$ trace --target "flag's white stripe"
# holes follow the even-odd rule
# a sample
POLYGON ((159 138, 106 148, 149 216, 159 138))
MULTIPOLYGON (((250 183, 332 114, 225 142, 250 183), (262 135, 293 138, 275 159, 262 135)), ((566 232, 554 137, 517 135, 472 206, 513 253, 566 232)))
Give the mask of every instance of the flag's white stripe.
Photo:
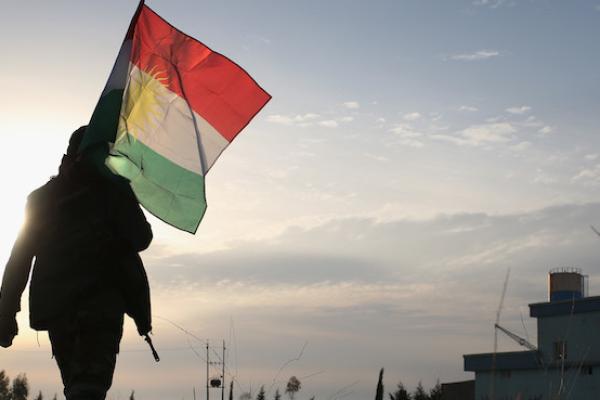
MULTIPOLYGON (((126 121, 129 133, 156 152, 180 166, 190 171, 200 174, 205 175, 221 153, 230 143, 209 123, 197 113, 193 111, 185 100, 162 85, 146 85, 144 90, 151 90, 156 99, 150 121, 143 126, 137 121, 126 121)), ((151 77, 136 66, 130 66, 130 80, 140 80, 143 74, 146 80, 151 77)), ((128 86, 125 96, 127 96, 128 86)))

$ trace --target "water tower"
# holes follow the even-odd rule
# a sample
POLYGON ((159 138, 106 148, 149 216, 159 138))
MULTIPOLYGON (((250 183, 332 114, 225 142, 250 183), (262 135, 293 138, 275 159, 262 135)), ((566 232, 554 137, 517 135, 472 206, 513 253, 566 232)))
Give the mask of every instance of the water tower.
POLYGON ((582 274, 581 269, 568 267, 566 268, 555 268, 549 272, 549 302, 562 301, 570 301, 585 298, 587 293, 587 276, 582 274))

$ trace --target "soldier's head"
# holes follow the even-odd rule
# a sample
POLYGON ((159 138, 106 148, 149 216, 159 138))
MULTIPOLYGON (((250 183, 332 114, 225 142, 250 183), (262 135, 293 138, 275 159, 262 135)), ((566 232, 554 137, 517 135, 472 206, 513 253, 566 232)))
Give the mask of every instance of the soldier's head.
POLYGON ((59 169, 59 174, 64 176, 69 174, 71 170, 80 158, 79 148, 86 130, 88 126, 82 126, 73 132, 69 140, 69 143, 65 154, 63 155, 59 169))
POLYGON ((87 128, 87 124, 86 126, 82 126, 73 132, 69 140, 68 149, 67 147, 66 156, 73 158, 76 158, 77 154, 87 128))

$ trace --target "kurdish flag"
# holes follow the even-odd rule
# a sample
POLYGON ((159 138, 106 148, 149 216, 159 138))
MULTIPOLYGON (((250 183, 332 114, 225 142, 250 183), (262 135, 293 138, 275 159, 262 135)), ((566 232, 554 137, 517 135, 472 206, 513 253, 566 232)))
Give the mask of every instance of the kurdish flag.
POLYGON ((112 172, 128 179, 140 203, 149 211, 162 220, 182 230, 195 233, 206 209, 205 176, 221 153, 271 98, 241 67, 222 55, 213 51, 200 42, 176 29, 144 4, 142 0, 133 19, 105 88, 91 118, 81 149, 90 148, 99 143, 109 143, 109 153, 102 155, 102 161, 112 172))

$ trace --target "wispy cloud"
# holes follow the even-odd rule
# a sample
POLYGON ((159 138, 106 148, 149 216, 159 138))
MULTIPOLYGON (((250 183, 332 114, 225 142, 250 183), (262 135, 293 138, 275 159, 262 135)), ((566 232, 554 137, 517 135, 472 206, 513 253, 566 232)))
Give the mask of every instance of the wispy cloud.
POLYGON ((587 185, 596 185, 600 184, 600 163, 591 168, 585 168, 579 171, 576 175, 572 177, 572 181, 577 182, 581 182, 587 185))
POLYGON ((510 123, 500 123, 477 125, 467 128, 462 131, 462 136, 475 145, 479 145, 489 143, 503 143, 508 142, 512 139, 512 135, 517 131, 510 123))
POLYGON ((598 154, 594 153, 593 154, 589 154, 585 155, 585 157, 584 158, 589 161, 592 161, 598 159, 598 154))
POLYGON ((520 152, 529 149, 532 145, 532 143, 528 141, 523 141, 510 147, 512 150, 520 152))
POLYGON ((271 115, 267 116, 266 120, 268 122, 290 126, 295 125, 305 124, 311 121, 318 119, 321 115, 314 113, 308 113, 301 115, 283 115, 279 114, 271 115))
POLYGON ((531 111, 532 108, 529 106, 524 106, 516 106, 507 108, 505 111, 511 114, 516 115, 522 115, 527 113, 531 111))
POLYGON ((328 128, 337 128, 339 125, 337 121, 333 120, 325 120, 323 121, 319 121, 318 124, 320 126, 328 128))
POLYGON ((458 109, 459 111, 466 112, 477 112, 478 110, 478 108, 476 107, 465 105, 461 105, 458 109))
POLYGON ((402 145, 416 148, 420 148, 424 147, 424 143, 417 139, 424 136, 424 134, 420 132, 414 130, 410 125, 406 124, 399 124, 394 127, 390 131, 399 137, 398 144, 402 145))
POLYGON ((451 60, 460 61, 477 61, 490 59, 499 56, 500 52, 493 50, 481 50, 471 53, 454 54, 449 57, 451 60))
POLYGON ((551 133, 553 130, 553 128, 549 126, 545 126, 538 130, 538 133, 546 135, 547 134, 551 133))
POLYGON ((414 121, 419 119, 423 116, 420 113, 416 112, 412 112, 410 113, 404 114, 402 118, 407 121, 414 121))
MULTIPOLYGON (((478 6, 486 6, 492 8, 497 8, 508 3, 507 2, 506 0, 475 0, 474 2, 473 0, 473 5, 478 6)), ((507 4, 515 4, 511 2, 507 4)))
POLYGON ((436 134, 430 136, 432 139, 450 142, 462 146, 471 146, 475 147, 494 144, 508 143, 514 140, 514 134, 517 130, 513 125, 507 122, 503 122, 501 123, 493 123, 474 125, 460 131, 458 135, 436 134))
POLYGON ((343 106, 349 109, 358 109, 360 108, 360 104, 356 101, 348 101, 343 103, 343 106))

